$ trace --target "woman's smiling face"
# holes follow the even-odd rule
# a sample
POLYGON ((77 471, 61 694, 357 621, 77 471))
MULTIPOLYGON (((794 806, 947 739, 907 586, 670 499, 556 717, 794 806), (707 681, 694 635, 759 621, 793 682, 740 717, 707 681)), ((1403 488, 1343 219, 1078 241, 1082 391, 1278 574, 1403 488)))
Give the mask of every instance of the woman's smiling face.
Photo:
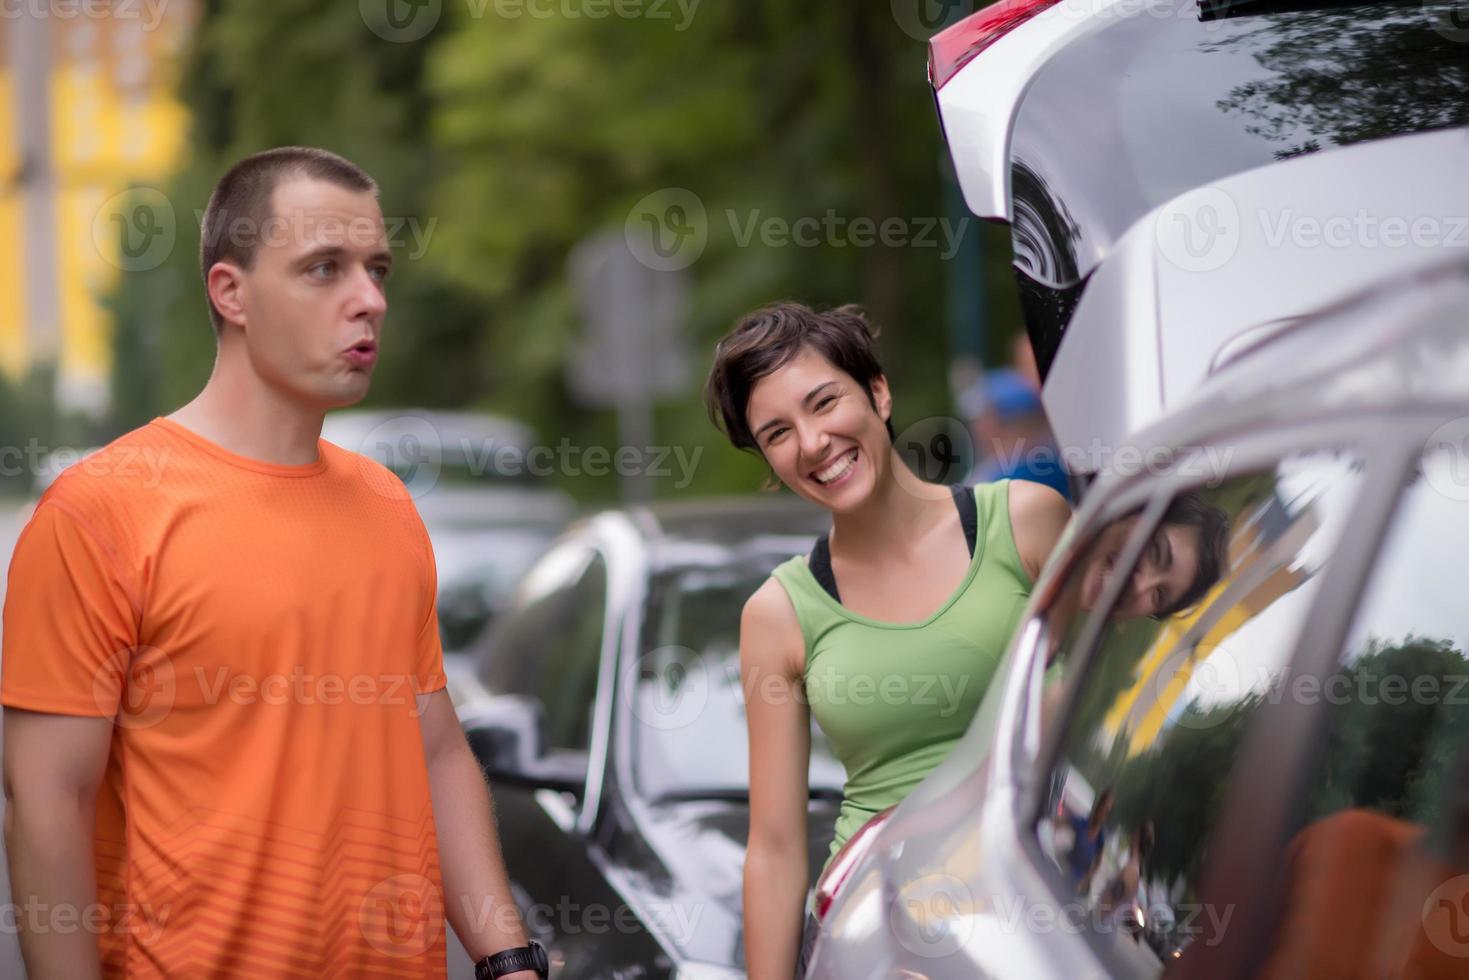
POLYGON ((779 479, 801 496, 834 512, 854 510, 868 498, 890 465, 891 441, 885 424, 891 413, 891 397, 885 378, 873 377, 871 399, 860 383, 808 346, 786 363, 753 385, 745 416, 758 448, 779 479))

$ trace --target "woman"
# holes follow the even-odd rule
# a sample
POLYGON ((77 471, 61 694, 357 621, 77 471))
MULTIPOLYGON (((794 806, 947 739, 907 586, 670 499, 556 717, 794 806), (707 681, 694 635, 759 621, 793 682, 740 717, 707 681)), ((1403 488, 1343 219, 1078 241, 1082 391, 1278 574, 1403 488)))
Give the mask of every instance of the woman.
POLYGON ((1039 572, 1071 513, 1064 497, 1042 485, 1008 480, 972 488, 949 488, 920 482, 908 471, 893 445, 891 392, 872 348, 876 332, 854 307, 820 312, 785 302, 746 316, 719 344, 705 393, 711 416, 735 446, 759 453, 782 484, 833 514, 833 528, 811 553, 782 564, 746 604, 741 621, 740 652, 749 731, 751 823, 744 875, 745 962, 751 980, 785 980, 800 968, 815 925, 808 917, 804 938, 800 923, 808 886, 807 827, 810 714, 814 715, 848 774, 829 859, 867 818, 900 801, 946 755, 971 722, 1039 572))

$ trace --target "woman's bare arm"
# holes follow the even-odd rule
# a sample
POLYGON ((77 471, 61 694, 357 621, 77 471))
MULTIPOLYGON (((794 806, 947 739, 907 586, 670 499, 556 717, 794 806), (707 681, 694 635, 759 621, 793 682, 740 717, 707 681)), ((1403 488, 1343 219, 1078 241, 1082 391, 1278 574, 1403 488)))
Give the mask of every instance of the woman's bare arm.
POLYGON ((804 641, 793 607, 780 584, 771 578, 746 602, 741 621, 740 650, 750 755, 750 829, 744 869, 744 937, 747 973, 751 980, 788 980, 794 973, 801 937, 802 912, 809 883, 807 844, 808 771, 810 747, 809 710, 803 695, 804 641))

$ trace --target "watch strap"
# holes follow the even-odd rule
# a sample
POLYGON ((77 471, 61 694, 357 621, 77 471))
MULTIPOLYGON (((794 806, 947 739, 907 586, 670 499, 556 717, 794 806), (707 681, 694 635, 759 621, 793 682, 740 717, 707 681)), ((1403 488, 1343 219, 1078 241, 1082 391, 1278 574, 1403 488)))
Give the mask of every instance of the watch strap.
POLYGON ((546 978, 545 954, 539 945, 532 941, 529 945, 505 950, 482 959, 475 964, 476 980, 496 980, 500 977, 520 971, 530 970, 536 972, 541 978, 546 978))

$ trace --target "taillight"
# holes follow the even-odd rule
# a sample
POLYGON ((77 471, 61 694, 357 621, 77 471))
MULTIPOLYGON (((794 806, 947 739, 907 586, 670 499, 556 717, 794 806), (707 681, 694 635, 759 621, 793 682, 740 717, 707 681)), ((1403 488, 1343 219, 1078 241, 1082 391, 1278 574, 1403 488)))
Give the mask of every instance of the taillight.
POLYGON ((859 828, 833 858, 817 882, 814 898, 814 912, 818 921, 823 921, 838 892, 852 871, 869 849, 878 831, 891 815, 895 807, 890 807, 877 814, 859 828))
POLYGON ((1045 9, 1055 4, 1059 0, 1001 0, 953 24, 934 35, 929 42, 929 80, 935 90, 940 88, 974 57, 1001 37, 1045 9))

